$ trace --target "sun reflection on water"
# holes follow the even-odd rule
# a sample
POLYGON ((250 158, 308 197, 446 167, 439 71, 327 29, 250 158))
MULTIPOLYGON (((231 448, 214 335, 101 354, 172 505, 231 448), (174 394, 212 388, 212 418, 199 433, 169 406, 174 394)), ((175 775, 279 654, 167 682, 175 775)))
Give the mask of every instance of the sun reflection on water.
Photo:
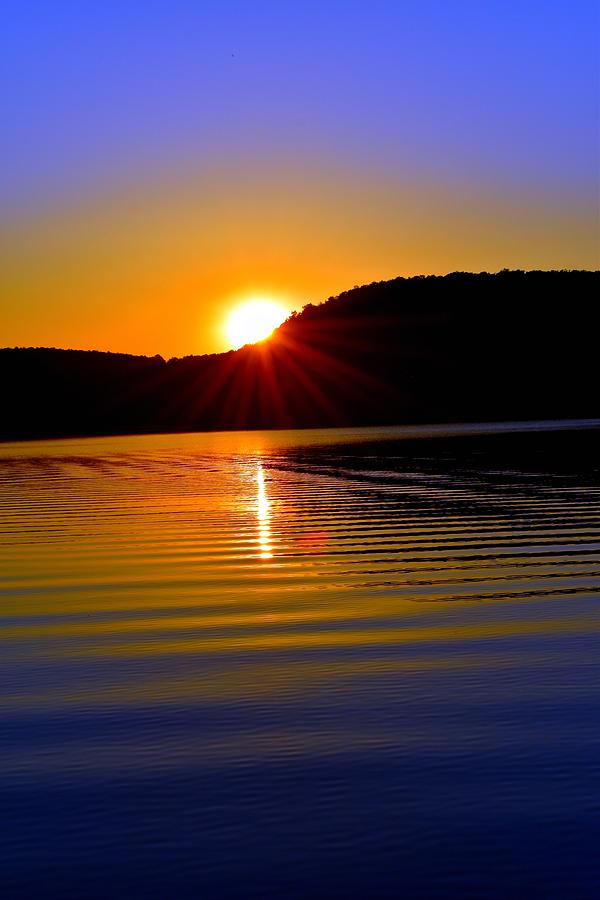
POLYGON ((264 476, 262 465, 257 465, 257 507, 258 529, 258 538, 259 554, 262 559, 269 559, 273 557, 271 540, 269 503, 266 492, 264 476))

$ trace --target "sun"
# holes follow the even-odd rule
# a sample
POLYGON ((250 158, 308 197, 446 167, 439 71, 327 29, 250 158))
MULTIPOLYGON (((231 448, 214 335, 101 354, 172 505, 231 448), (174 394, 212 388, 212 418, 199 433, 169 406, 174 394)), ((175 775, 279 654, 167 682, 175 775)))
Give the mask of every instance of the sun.
POLYGON ((233 310, 227 321, 225 329, 229 341, 233 348, 238 348, 245 345, 261 341, 269 337, 277 326, 283 322, 289 314, 285 307, 278 302, 267 299, 252 299, 241 304, 233 310))

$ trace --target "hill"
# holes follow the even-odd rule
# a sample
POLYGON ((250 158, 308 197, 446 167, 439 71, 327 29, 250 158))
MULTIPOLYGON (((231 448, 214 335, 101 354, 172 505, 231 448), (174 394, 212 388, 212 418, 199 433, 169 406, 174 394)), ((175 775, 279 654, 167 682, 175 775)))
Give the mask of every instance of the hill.
POLYGON ((503 271, 496 274, 457 273, 396 279, 355 288, 291 316, 267 342, 227 353, 168 360, 89 351, 25 348, 0 350, 0 375, 3 397, 0 434, 2 440, 79 435, 198 430, 580 417, 598 416, 596 311, 600 294, 600 271, 503 271))

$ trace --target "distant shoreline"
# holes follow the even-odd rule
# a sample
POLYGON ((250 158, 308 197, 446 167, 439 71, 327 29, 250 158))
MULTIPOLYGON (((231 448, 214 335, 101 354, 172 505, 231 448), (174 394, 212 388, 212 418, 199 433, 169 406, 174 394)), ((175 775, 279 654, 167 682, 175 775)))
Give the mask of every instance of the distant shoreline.
POLYGON ((12 445, 38 443, 57 443, 87 440, 94 441, 135 438, 153 438, 201 435, 226 435, 272 433, 317 432, 333 436, 345 432, 344 441, 353 442, 352 435, 358 443, 369 433, 375 434, 378 440, 422 439, 501 434, 593 430, 600 429, 600 418, 532 420, 433 423, 421 424, 353 426, 257 429, 234 429, 179 432, 170 431, 103 434, 76 434, 54 437, 7 440, 0 439, 0 448, 5 449, 12 445))
POLYGON ((430 424, 593 420, 600 416, 598 391, 596 311, 600 294, 600 271, 502 271, 495 274, 454 272, 448 275, 399 278, 358 287, 290 316, 267 341, 224 353, 168 360, 114 353, 34 348, 0 350, 0 384, 4 392, 0 421, 0 442, 104 435, 306 429, 310 428, 426 426, 430 424))

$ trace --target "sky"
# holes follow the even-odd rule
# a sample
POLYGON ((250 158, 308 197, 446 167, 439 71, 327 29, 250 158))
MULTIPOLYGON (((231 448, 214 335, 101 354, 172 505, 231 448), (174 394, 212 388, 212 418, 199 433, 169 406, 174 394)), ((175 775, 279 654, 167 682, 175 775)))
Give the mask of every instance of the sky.
POLYGON ((0 346, 55 346, 177 356, 228 349, 225 321, 231 309, 248 297, 271 297, 293 310, 366 282, 402 275, 523 268, 596 268, 600 267, 599 4, 590 0, 507 2, 503 0, 363 0, 239 0, 102 0, 3 0, 0 39, 0 346))

